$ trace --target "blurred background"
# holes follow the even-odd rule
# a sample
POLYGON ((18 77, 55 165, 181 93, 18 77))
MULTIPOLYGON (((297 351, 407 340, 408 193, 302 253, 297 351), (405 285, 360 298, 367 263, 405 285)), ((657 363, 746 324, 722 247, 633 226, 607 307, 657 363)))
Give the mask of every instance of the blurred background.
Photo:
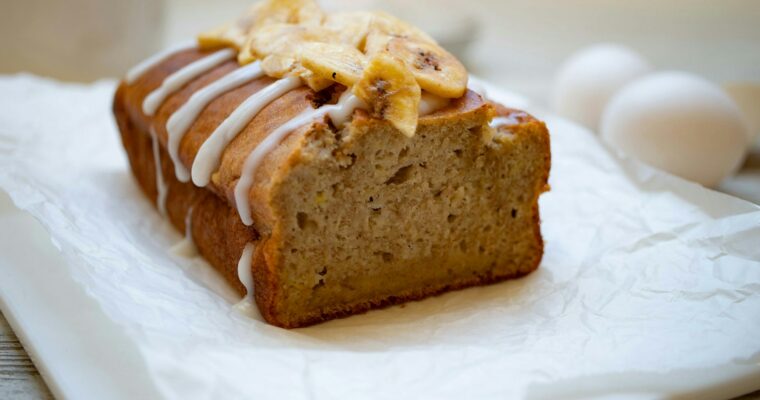
MULTIPOLYGON (((554 73, 563 60, 581 47, 600 42, 616 42, 633 48, 659 68, 687 70, 718 82, 760 80, 760 2, 753 0, 648 0, 630 1, 588 0, 321 0, 325 9, 384 9, 425 29, 461 58, 472 72, 504 87, 521 93, 538 102, 546 102, 554 73)), ((0 14, 0 73, 26 71, 67 80, 90 81, 104 77, 119 77, 130 66, 160 48, 233 18, 256 0, 65 0, 0 0, 3 10, 0 14)))
MULTIPOLYGON (((460 57, 472 73, 504 88, 524 95, 539 107, 549 107, 555 76, 562 62, 583 47, 600 42, 618 43, 629 47, 650 61, 656 69, 675 69, 694 73, 720 85, 742 82, 760 83, 760 1, 752 0, 645 0, 631 1, 579 0, 320 0, 324 9, 333 10, 383 9, 419 26, 430 33, 445 47, 460 57)), ((87 82, 103 78, 119 78, 130 67, 155 51, 231 19, 238 15, 256 0, 65 0, 0 0, 0 50, 0 73, 28 72, 64 80, 87 82)), ((755 171, 748 176, 741 174, 721 185, 722 190, 760 203, 760 157, 756 154, 748 156, 742 171, 755 171)))

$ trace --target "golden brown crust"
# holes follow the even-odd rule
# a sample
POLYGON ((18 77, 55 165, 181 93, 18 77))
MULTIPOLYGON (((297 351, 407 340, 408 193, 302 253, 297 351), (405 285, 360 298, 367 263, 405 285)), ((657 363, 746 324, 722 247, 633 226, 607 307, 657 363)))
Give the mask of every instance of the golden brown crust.
MULTIPOLYGON (((114 112, 132 169, 141 188, 151 200, 157 198, 157 192, 150 129, 154 128, 160 141, 162 174, 169 188, 166 206, 169 220, 179 231, 184 231, 185 217, 192 206, 192 236, 202 256, 243 296, 245 289, 238 279, 237 263, 246 243, 256 243, 252 266, 255 284, 255 299, 264 318, 272 324, 288 328, 294 328, 367 311, 371 309, 418 299, 456 289, 496 282, 524 275, 537 268, 540 261, 540 253, 533 265, 527 265, 513 274, 486 274, 435 286, 429 286, 391 296, 368 299, 364 302, 334 308, 293 321, 284 319, 277 312, 278 297, 282 295, 278 269, 282 267, 278 252, 279 233, 271 231, 277 218, 270 202, 270 186, 293 166, 299 153, 296 149, 303 145, 305 135, 312 130, 326 127, 304 127, 291 134, 282 145, 268 156, 257 171, 256 184, 251 192, 250 198, 255 227, 247 227, 242 223, 234 206, 233 191, 245 158, 273 129, 311 105, 315 94, 307 89, 297 89, 269 105, 245 128, 224 152, 219 172, 212 177, 212 182, 206 189, 176 180, 173 166, 166 151, 167 135, 165 126, 169 116, 195 92, 236 67, 234 60, 222 65, 205 74, 169 97, 153 118, 143 115, 141 108, 142 100, 170 74, 188 63, 201 57, 204 53, 197 50, 190 50, 172 56, 131 85, 121 84, 114 98, 114 112)), ((180 160, 189 168, 200 146, 216 127, 245 99, 271 82, 271 78, 262 78, 226 93, 209 104, 189 130, 180 144, 180 160)), ((525 115, 517 129, 540 138, 544 153, 543 178, 533 194, 533 225, 536 239, 542 249, 537 198, 546 188, 550 161, 548 133, 543 123, 525 115)), ((446 108, 420 119, 420 126, 444 124, 451 118, 472 113, 490 113, 494 110, 475 93, 469 91, 464 97, 455 100, 446 108)), ((383 123, 370 119, 365 112, 357 111, 354 124, 383 123)), ((509 115, 516 111, 495 105, 497 115, 509 115)))
MULTIPOLYGON (((248 242, 257 242, 259 238, 255 230, 242 224, 234 209, 212 192, 177 180, 168 154, 162 148, 160 154, 162 173, 168 189, 166 203, 167 219, 181 232, 185 232, 185 219, 192 206, 191 234, 200 254, 241 294, 245 294, 245 288, 239 280, 237 272, 237 260, 248 242)), ((155 203, 158 195, 158 189, 156 183, 156 167, 153 154, 152 139, 147 131, 140 129, 128 116, 122 100, 125 89, 124 85, 117 90, 113 109, 120 129, 122 141, 138 184, 148 198, 155 203)))

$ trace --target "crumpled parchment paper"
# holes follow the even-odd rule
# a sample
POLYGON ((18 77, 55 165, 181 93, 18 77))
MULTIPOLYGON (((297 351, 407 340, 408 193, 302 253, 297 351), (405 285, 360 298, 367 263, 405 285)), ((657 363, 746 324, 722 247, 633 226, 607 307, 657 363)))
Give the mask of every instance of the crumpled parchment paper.
POLYGON ((693 398, 734 381, 748 391, 760 389, 760 207, 675 178, 610 153, 588 130, 543 113, 552 134, 551 191, 541 197, 542 230, 546 243, 545 257, 538 271, 520 280, 452 293, 431 299, 293 331, 276 328, 237 312, 232 306, 238 300, 201 259, 185 259, 169 254, 168 249, 181 238, 146 200, 131 177, 110 111, 114 82, 75 86, 23 75, 0 78, 0 188, 8 192, 17 206, 39 218, 69 263, 49 266, 68 271, 133 341, 157 387, 166 398, 477 398, 583 398, 593 396, 643 396, 687 395, 693 398))

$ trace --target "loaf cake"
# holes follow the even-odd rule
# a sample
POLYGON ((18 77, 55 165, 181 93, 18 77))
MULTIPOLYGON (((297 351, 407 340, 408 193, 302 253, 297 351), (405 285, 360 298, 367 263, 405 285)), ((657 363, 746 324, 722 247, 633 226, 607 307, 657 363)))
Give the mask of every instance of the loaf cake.
POLYGON ((200 253, 240 294, 244 302, 254 302, 266 322, 285 328, 294 328, 459 289, 522 276, 538 268, 543 252, 537 197, 546 190, 550 164, 549 137, 545 124, 524 112, 493 103, 467 87, 468 75, 462 64, 422 31, 387 14, 358 12, 326 14, 310 0, 268 0, 258 3, 239 19, 151 57, 129 71, 115 93, 113 110, 133 173, 145 194, 179 231, 185 233, 200 253))

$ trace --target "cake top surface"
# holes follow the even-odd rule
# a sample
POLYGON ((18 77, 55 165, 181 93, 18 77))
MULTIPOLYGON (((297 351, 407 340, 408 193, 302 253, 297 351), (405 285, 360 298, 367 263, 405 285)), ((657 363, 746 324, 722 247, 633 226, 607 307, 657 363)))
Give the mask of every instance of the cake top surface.
POLYGON ((428 35, 419 29, 386 13, 378 12, 344 12, 327 14, 312 0, 265 0, 254 5, 237 19, 199 35, 198 42, 201 49, 232 48, 238 52, 238 62, 244 64, 259 62, 263 71, 269 76, 277 78, 297 76, 313 90, 318 91, 337 83, 349 88, 355 96, 363 100, 374 115, 387 120, 407 136, 413 136, 416 129, 422 95, 436 97, 442 100, 461 97, 466 92, 468 76, 465 68, 455 57, 441 47, 428 35))

